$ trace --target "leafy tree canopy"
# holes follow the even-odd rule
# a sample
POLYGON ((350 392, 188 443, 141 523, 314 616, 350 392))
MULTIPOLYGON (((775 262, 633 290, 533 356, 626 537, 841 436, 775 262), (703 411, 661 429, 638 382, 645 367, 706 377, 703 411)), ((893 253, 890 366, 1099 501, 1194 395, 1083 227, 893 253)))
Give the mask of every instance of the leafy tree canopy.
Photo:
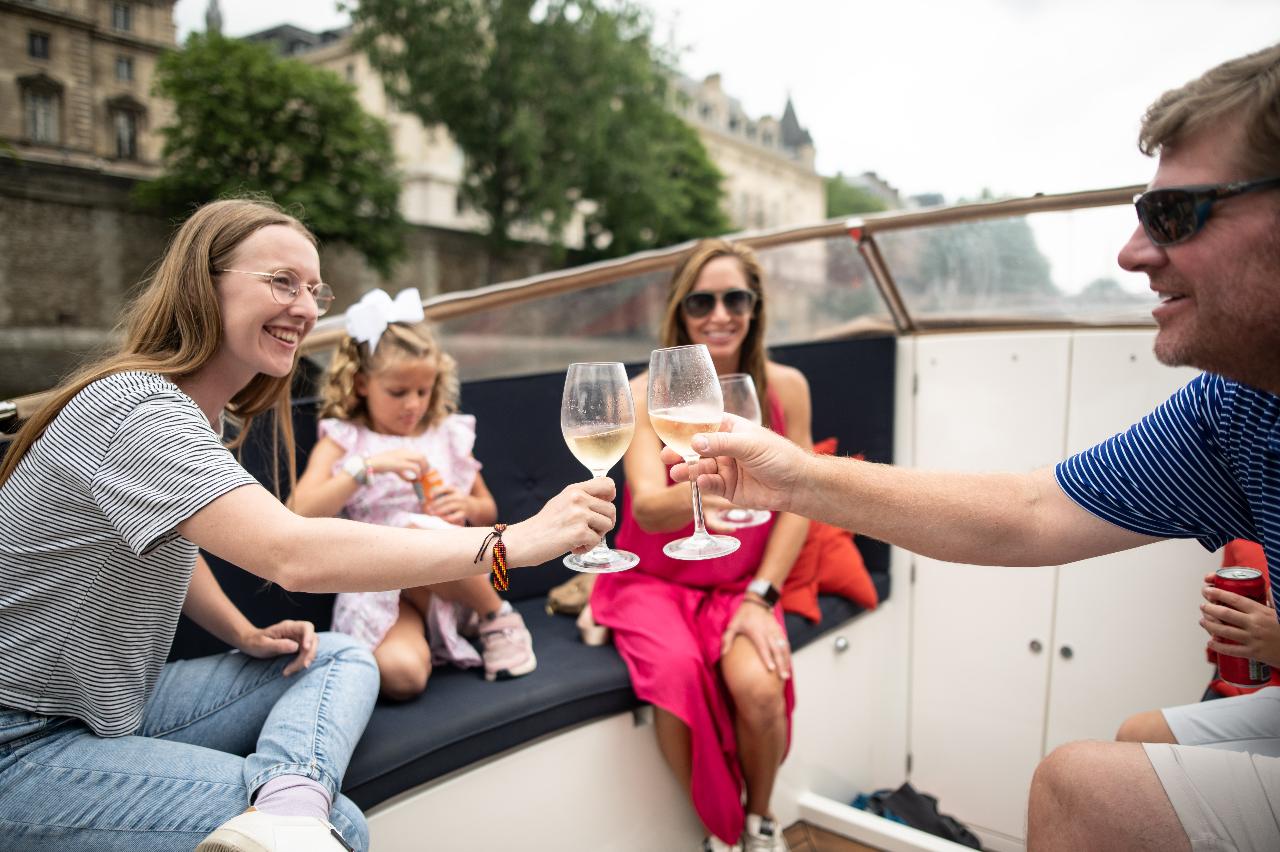
POLYGON ((587 221, 588 251, 614 255, 725 230, 727 223, 720 208, 720 175, 709 162, 696 135, 665 109, 667 80, 646 13, 626 2, 593 0, 362 0, 351 10, 357 44, 381 73, 391 99, 426 125, 444 124, 467 157, 463 200, 486 215, 495 248, 505 246, 517 225, 539 225, 556 239, 581 198, 595 206, 587 221))
POLYGON ((163 129, 165 172, 159 179, 136 186, 135 195, 141 205, 175 213, 188 211, 192 206, 230 194, 263 193, 291 211, 296 210, 322 241, 344 242, 356 248, 384 277, 403 250, 404 223, 398 211, 399 184, 387 126, 360 109, 353 87, 331 72, 277 56, 268 46, 194 33, 182 48, 160 58, 154 92, 173 103, 173 122, 163 129))
POLYGON ((883 200, 874 195, 863 187, 850 183, 841 173, 824 179, 826 188, 827 219, 865 213, 884 211, 887 207, 883 200))

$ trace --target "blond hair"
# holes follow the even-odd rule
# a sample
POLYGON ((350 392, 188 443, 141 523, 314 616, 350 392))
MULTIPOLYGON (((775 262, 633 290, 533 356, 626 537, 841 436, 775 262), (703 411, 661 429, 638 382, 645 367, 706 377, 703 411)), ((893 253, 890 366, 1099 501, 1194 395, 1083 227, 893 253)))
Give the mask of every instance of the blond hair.
POLYGON ((430 402, 418 426, 431 427, 458 410, 460 387, 456 360, 441 348, 428 324, 391 323, 386 328, 371 354, 369 345, 345 336, 337 348, 326 374, 320 417, 333 417, 347 421, 355 420, 372 429, 366 399, 356 391, 356 379, 359 374, 370 377, 394 363, 410 359, 435 358, 436 376, 430 402))
MULTIPOLYGON (((124 339, 118 351, 79 371, 53 390, 49 399, 22 427, 0 466, 0 486, 4 483, 33 444, 72 398, 88 385, 118 372, 149 371, 173 380, 192 375, 206 365, 217 352, 223 340, 222 317, 214 282, 214 271, 228 263, 239 244, 265 226, 282 225, 293 228, 317 246, 317 239, 300 221, 266 199, 223 199, 200 207, 178 229, 155 268, 148 284, 127 310, 123 319, 124 339)), ((241 426, 232 448, 244 442, 254 417, 270 409, 274 411, 273 452, 278 458, 283 441, 290 486, 297 480, 290 393, 291 372, 281 378, 260 373, 231 398, 226 410, 241 426)))
POLYGON ((1280 43, 1253 53, 1222 63, 1184 86, 1166 92, 1149 107, 1143 119, 1138 146, 1145 155, 1154 156, 1163 148, 1175 146, 1189 135, 1223 119, 1240 119, 1244 130, 1244 147, 1236 155, 1236 166, 1241 169, 1243 178, 1258 178, 1280 175, 1280 43))
POLYGON ((674 272, 669 285, 668 296, 660 333, 661 346, 670 347, 691 344, 683 311, 683 300, 693 290, 703 269, 712 261, 721 257, 731 257, 737 260, 749 287, 756 295, 750 326, 741 346, 737 371, 751 375, 759 396, 763 425, 771 426, 770 408, 767 402, 766 351, 764 345, 766 317, 762 267, 754 251, 747 246, 721 239, 707 239, 698 242, 682 259, 674 272))

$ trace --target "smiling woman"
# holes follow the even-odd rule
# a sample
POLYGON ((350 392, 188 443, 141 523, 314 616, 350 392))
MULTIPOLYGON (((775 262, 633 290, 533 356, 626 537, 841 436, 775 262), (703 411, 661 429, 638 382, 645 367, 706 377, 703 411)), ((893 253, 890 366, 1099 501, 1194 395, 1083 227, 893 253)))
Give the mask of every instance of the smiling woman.
MULTIPOLYGON (((21 429, 0 470, 0 786, 12 796, 0 804, 6 849, 80 848, 273 850, 278 828, 300 849, 367 849, 368 832, 360 809, 339 793, 348 762, 373 707, 379 684, 374 657, 354 639, 292 619, 257 628, 226 597, 197 546, 290 591, 373 591, 418 586, 487 573, 474 557, 489 545, 485 529, 381 530, 352 521, 297 517, 268 492, 228 453, 220 434, 224 412, 247 421, 276 406, 287 460, 293 459, 288 390, 301 343, 330 297, 320 278, 315 238, 304 225, 268 202, 226 199, 199 208, 179 229, 131 311, 121 351, 69 380, 21 429), (241 653, 166 663, 180 612, 241 653)), ((613 522, 610 481, 567 487, 533 519, 505 528, 509 564, 520 567, 594 545, 613 522)))

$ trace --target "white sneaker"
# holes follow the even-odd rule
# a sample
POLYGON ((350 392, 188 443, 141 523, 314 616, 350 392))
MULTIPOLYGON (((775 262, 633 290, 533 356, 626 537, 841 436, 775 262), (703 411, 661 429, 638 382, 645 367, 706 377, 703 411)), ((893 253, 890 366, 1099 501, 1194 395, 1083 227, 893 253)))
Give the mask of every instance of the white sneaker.
POLYGON ((783 836, 781 828, 773 819, 755 814, 748 814, 746 818, 746 828, 742 837, 742 852, 789 852, 789 848, 783 836))
POLYGON ((699 848, 699 852, 741 852, 741 846, 738 844, 726 844, 717 837, 713 836, 705 837, 699 848))
POLYGON ((196 847, 196 852, 354 852, 352 848, 330 824, 315 817, 283 816, 267 814, 251 808, 217 828, 196 847))

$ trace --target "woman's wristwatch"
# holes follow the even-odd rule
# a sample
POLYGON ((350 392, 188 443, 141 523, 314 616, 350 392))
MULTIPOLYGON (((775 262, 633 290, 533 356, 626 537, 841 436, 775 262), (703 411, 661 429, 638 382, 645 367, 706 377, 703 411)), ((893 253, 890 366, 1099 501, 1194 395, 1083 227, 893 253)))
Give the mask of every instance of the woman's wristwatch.
POLYGON ((369 475, 368 458, 361 456, 351 456, 344 461, 341 468, 345 473, 349 475, 361 486, 367 485, 369 475))
POLYGON ((749 583, 746 591, 757 596, 771 609, 780 599, 780 592, 769 580, 762 578, 756 578, 749 583))

